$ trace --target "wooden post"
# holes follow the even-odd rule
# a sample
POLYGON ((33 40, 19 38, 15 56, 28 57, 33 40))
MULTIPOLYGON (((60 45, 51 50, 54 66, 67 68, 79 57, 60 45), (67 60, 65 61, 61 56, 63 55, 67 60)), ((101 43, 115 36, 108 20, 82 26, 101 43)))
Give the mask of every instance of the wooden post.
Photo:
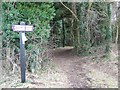
POLYGON ((26 66, 25 61, 26 63, 25 58, 25 42, 27 39, 25 36, 25 32, 28 31, 33 31, 33 26, 31 25, 25 25, 25 22, 20 22, 20 25, 12 25, 13 32, 14 31, 18 31, 20 35, 20 58, 19 56, 20 60, 21 74, 21 81, 23 84, 26 80, 25 75, 26 66))
MULTIPOLYGON (((25 61, 25 49, 22 39, 22 33, 24 32, 20 31, 20 60, 21 74, 21 82, 24 83, 26 79, 25 76, 25 66, 26 68, 25 61)), ((20 25, 25 25, 25 22, 21 22, 20 25)))

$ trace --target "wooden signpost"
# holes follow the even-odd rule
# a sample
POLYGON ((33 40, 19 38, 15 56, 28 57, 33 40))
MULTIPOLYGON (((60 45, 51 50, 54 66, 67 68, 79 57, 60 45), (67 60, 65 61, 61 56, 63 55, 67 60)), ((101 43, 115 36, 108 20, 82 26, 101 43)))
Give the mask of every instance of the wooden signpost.
POLYGON ((25 72, 26 70, 25 57, 25 42, 27 39, 25 36, 25 32, 28 31, 33 31, 33 26, 31 25, 25 25, 25 22, 20 22, 20 25, 13 25, 12 27, 13 31, 18 31, 20 35, 20 61, 21 75, 21 81, 23 84, 26 80, 25 72))

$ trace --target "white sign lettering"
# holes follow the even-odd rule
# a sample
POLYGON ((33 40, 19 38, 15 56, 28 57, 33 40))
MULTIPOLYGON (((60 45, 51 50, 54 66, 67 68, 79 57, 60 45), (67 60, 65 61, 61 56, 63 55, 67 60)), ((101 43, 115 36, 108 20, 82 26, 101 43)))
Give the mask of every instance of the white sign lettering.
POLYGON ((13 25, 12 27, 13 31, 33 31, 33 26, 31 25, 13 25))

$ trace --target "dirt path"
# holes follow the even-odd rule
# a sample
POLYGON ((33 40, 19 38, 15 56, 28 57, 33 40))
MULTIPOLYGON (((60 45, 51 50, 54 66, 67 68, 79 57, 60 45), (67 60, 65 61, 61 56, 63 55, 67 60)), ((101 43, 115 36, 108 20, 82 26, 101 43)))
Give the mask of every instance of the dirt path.
POLYGON ((65 48, 61 48, 57 49, 54 51, 53 52, 53 61, 62 71, 63 72, 67 75, 67 80, 68 78, 69 83, 68 83, 70 87, 84 87, 82 88, 91 87, 117 87, 118 83, 117 66, 115 63, 117 63, 117 61, 112 61, 108 63, 106 62, 102 62, 102 61, 98 63, 99 62, 94 62, 92 61, 92 57, 89 56, 85 57, 79 57, 72 55, 72 49, 71 47, 67 47, 65 48))
POLYGON ((111 55, 111 59, 109 60, 103 60, 105 59, 98 56, 100 55, 96 54, 95 56, 83 56, 77 57, 79 56, 74 56, 72 50, 74 49, 71 47, 66 47, 64 48, 59 48, 51 51, 51 56, 53 67, 48 68, 45 72, 43 71, 39 73, 41 74, 32 74, 27 72, 26 75, 26 83, 20 83, 20 73, 16 74, 13 74, 7 77, 6 76, 1 79, 0 82, 0 88, 40 88, 88 88, 118 88, 118 62, 116 56, 117 55, 116 52, 115 48, 111 55))
POLYGON ((56 65, 57 66, 61 69, 62 69, 62 70, 67 76, 67 80, 68 78, 69 83, 68 83, 70 87, 87 87, 87 84, 85 76, 85 72, 86 72, 82 66, 83 63, 85 63, 82 59, 80 63, 79 60, 78 62, 79 58, 75 56, 73 56, 71 52, 72 52, 72 48, 60 48, 53 52, 53 61, 56 65))

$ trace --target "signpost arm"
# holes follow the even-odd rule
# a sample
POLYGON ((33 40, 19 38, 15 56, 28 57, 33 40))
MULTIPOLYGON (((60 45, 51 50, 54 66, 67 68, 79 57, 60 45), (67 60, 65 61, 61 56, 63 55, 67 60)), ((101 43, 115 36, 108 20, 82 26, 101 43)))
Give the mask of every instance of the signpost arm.
MULTIPOLYGON (((23 43, 22 34, 24 32, 20 31, 19 34, 20 32, 20 60, 21 74, 21 81, 23 84, 26 80, 25 76, 25 72, 26 68, 25 69, 26 65, 25 62, 26 64, 25 57, 25 47, 23 43)), ((25 23, 23 22, 21 22, 20 25, 25 25, 25 23)))
POLYGON ((12 25, 13 32, 14 31, 19 31, 20 37, 20 58, 19 56, 20 61, 21 75, 21 81, 23 84, 26 80, 25 72, 26 70, 26 66, 25 53, 25 42, 27 39, 25 36, 25 32, 28 31, 33 31, 33 26, 29 25, 25 25, 25 22, 20 22, 20 25, 12 25))

